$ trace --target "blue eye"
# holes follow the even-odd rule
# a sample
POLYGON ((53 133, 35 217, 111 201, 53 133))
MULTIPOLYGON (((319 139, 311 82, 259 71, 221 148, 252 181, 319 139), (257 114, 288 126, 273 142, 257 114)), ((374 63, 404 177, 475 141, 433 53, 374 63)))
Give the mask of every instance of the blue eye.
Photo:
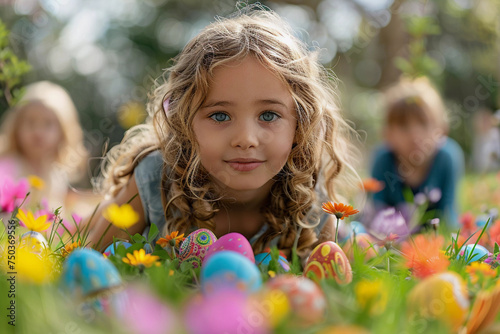
POLYGON ((280 116, 273 112, 267 111, 262 114, 261 114, 259 118, 263 121, 267 122, 271 122, 276 120, 276 119, 280 118, 280 116))
POLYGON ((224 113, 220 112, 218 112, 211 114, 209 117, 214 120, 214 121, 219 123, 221 122, 228 121, 230 119, 228 115, 224 113))

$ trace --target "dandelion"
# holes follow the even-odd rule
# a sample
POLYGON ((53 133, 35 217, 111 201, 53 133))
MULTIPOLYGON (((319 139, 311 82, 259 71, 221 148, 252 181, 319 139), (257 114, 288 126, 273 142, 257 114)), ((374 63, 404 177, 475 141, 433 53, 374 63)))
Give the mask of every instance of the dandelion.
POLYGON ((114 203, 107 207, 103 214, 104 218, 110 222, 114 225, 119 228, 126 229, 138 222, 139 216, 134 210, 130 204, 124 204, 120 206, 114 203))
POLYGON ((51 223, 47 223, 47 215, 43 215, 38 217, 35 219, 32 213, 33 212, 28 211, 26 214, 22 209, 19 209, 16 217, 20 220, 21 225, 26 227, 27 228, 32 231, 41 232, 46 230, 50 227, 51 223))
POLYGON ((45 188, 45 184, 44 180, 39 177, 35 175, 29 175, 28 177, 28 181, 31 187, 32 187, 38 190, 43 190, 44 186, 45 188))
POLYGON ((62 250, 61 248, 61 254, 63 257, 67 257, 70 253, 76 249, 81 247, 81 242, 80 240, 77 242, 75 242, 67 244, 62 250))
POLYGON ((323 203, 322 207, 323 211, 333 215, 337 218, 336 230, 335 235, 335 242, 337 242, 338 236, 338 232, 339 220, 343 220, 344 218, 355 214, 359 212, 359 211, 353 208, 352 206, 343 204, 344 203, 332 203, 330 200, 329 202, 323 203))
POLYGON ((490 265, 486 263, 473 262, 473 263, 467 266, 466 271, 470 276, 471 280, 471 283, 476 284, 480 279, 489 278, 495 278, 497 274, 496 270, 492 269, 490 265))
POLYGON ((420 278, 424 278, 433 274, 445 271, 449 264, 449 260, 441 249, 444 244, 444 239, 442 236, 432 237, 427 237, 423 235, 418 235, 411 241, 405 242, 402 246, 402 252, 406 260, 406 266, 411 269, 414 276, 420 278))
POLYGON ((122 258, 122 261, 133 266, 136 266, 143 270, 145 266, 147 269, 153 265, 160 266, 159 260, 159 256, 152 255, 150 254, 146 254, 144 249, 139 249, 141 250, 135 250, 134 249, 133 254, 128 253, 126 257, 122 258))
POLYGON ((178 235, 179 231, 175 231, 170 234, 171 235, 166 235, 165 238, 160 238, 156 243, 160 245, 163 248, 169 245, 173 247, 178 247, 180 243, 181 242, 185 239, 184 234, 178 235))

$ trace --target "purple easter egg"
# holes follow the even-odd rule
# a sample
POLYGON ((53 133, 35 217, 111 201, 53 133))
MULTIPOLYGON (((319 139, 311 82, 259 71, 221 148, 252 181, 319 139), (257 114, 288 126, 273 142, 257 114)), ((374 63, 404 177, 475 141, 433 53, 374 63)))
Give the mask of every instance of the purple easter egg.
POLYGON ((213 254, 223 250, 236 252, 244 256, 249 259, 253 263, 255 263, 255 259, 253 251, 251 246, 248 240, 244 236, 239 233, 228 233, 220 238, 210 246, 206 255, 205 254, 204 264, 208 258, 213 255, 213 254))

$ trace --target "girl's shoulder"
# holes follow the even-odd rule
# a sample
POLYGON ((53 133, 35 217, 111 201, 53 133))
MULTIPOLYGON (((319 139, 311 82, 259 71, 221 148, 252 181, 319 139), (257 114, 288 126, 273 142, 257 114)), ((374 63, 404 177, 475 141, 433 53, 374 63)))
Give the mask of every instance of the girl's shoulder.
POLYGON ((161 176, 163 167, 163 158, 160 151, 154 151, 141 160, 134 171, 135 178, 141 180, 146 180, 150 181, 153 179, 161 180, 161 176))

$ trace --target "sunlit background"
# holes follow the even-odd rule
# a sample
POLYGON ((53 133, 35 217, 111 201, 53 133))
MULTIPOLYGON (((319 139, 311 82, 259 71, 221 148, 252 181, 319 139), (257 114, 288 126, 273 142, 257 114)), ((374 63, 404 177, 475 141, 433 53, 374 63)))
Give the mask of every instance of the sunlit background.
MULTIPOLYGON (((339 94, 343 112, 360 135, 360 148, 367 151, 380 141, 381 112, 380 103, 381 90, 396 81, 402 72, 418 72, 430 76, 445 98, 451 116, 450 135, 461 144, 468 158, 471 153, 474 134, 472 122, 475 113, 485 109, 491 113, 500 108, 498 95, 500 71, 500 0, 439 0, 435 1, 349 0, 322 0, 290 1, 261 1, 280 14, 295 28, 299 37, 320 52, 320 60, 327 67, 331 68, 339 80, 339 94), (422 50, 414 45, 425 45, 422 50)), ((0 0, 0 18, 10 31, 10 45, 20 59, 26 59, 32 67, 20 85, 39 80, 51 80, 66 88, 76 103, 85 132, 85 142, 97 162, 106 144, 113 145, 120 141, 126 129, 143 120, 145 103, 153 82, 187 42, 218 15, 224 16, 236 11, 237 2, 233 0, 208 1, 197 0, 0 0)), ((0 115, 9 108, 4 98, 0 100, 0 115)), ((367 168, 368 160, 360 168, 367 168)))

